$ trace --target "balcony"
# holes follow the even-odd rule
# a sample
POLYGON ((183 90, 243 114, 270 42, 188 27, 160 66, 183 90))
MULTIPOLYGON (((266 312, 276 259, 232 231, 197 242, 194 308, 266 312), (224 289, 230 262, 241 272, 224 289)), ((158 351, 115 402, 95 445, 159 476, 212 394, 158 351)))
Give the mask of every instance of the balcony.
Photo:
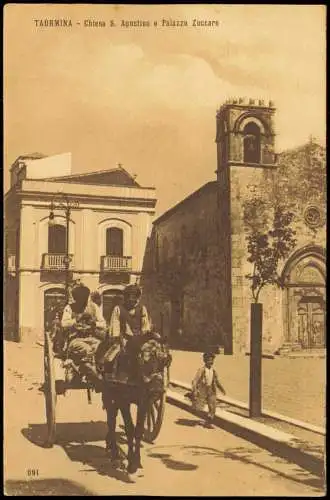
POLYGON ((8 272, 11 273, 15 273, 16 271, 16 255, 9 255, 8 258, 8 272))
POLYGON ((101 268, 103 272, 125 272, 131 271, 132 267, 132 257, 108 255, 101 257, 101 268))
MULTIPOLYGON (((42 265, 42 269, 48 271, 63 271, 67 269, 67 258, 66 254, 44 254, 43 256, 42 265)), ((70 254, 69 257, 70 262, 69 263, 69 269, 72 269, 74 267, 73 260, 73 254, 70 254)))

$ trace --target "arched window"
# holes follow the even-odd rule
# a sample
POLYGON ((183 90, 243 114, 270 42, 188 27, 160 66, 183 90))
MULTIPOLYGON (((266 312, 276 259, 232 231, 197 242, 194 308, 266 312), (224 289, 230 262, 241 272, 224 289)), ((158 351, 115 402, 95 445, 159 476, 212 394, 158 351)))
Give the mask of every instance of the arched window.
POLYGON ((119 228, 115 227, 111 227, 106 230, 106 255, 110 256, 123 256, 123 230, 119 228))
POLYGON ((244 136, 243 140, 244 150, 244 162, 249 163, 260 163, 260 129, 256 123, 250 122, 244 128, 243 132, 244 136))
POLYGON ((63 225, 56 224, 53 226, 48 226, 48 254, 66 254, 66 229, 63 225))

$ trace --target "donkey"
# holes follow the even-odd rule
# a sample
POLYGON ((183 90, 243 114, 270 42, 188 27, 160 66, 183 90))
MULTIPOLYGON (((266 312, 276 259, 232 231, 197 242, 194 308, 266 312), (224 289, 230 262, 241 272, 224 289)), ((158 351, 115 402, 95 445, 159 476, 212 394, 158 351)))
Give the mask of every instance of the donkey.
MULTIPOLYGON (((169 367, 172 359, 167 347, 159 337, 157 341, 152 333, 147 335, 132 337, 127 345, 126 355, 119 354, 117 376, 113 381, 107 382, 102 394, 103 406, 107 414, 108 432, 106 438, 106 447, 113 462, 120 460, 120 452, 116 440, 116 421, 119 409, 123 418, 128 447, 127 460, 128 458, 127 473, 132 474, 142 467, 140 450, 144 429, 144 423, 149 406, 154 398, 161 395, 165 389, 162 375, 165 367, 169 367), (134 425, 131 413, 131 404, 137 404, 137 414, 136 425, 134 425)), ((112 367, 105 364, 104 371, 109 374, 112 367)))

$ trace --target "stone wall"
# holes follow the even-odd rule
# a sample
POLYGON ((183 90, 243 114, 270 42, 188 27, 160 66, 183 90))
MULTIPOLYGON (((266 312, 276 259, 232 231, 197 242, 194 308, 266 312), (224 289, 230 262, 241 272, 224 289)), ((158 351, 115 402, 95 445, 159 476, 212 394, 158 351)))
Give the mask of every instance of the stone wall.
MULTIPOLYGON (((292 254, 298 249, 311 245, 318 245, 324 248, 326 240, 325 221, 326 184, 325 173, 325 150, 316 144, 310 143, 302 147, 288 151, 279 156, 277 168, 258 168, 230 166, 231 218, 231 253, 232 263, 231 272, 234 352, 242 352, 249 348, 249 310, 252 299, 249 283, 245 276, 253 269, 247 260, 246 230, 243 223, 244 203, 256 196, 265 199, 268 204, 269 215, 277 202, 295 214, 291 226, 296 232, 297 246, 293 249, 292 254), (306 210, 311 206, 319 210, 321 220, 319 224, 313 227, 306 222, 306 210)), ((285 291, 273 286, 268 286, 260 293, 260 300, 263 304, 263 346, 265 350, 276 351, 284 341, 284 331, 286 299, 285 291)), ((281 261, 279 271, 284 267, 285 263, 281 261)))
POLYGON ((228 309, 225 263, 224 257, 226 241, 221 232, 219 216, 218 184, 214 182, 206 185, 178 206, 168 215, 155 222, 153 233, 148 245, 150 249, 149 259, 145 260, 142 282, 144 302, 148 305, 155 324, 159 328, 162 315, 170 334, 171 344, 181 343, 187 347, 201 349, 213 344, 224 345, 230 350, 231 342, 230 322, 224 318, 224 312, 230 319, 230 308, 228 309), (172 315, 168 320, 165 315, 172 315), (180 311, 174 311, 177 306, 180 311))

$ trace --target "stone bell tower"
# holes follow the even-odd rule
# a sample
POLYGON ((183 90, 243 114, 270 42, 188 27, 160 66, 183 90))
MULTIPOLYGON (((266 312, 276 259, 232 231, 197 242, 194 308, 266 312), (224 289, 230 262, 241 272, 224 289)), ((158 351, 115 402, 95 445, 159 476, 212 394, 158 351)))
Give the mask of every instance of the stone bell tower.
POLYGON ((263 100, 256 101, 251 98, 248 103, 242 98, 228 101, 220 107, 217 113, 217 126, 216 135, 218 166, 218 176, 221 169, 232 166, 261 167, 271 167, 275 164, 274 141, 275 137, 273 120, 275 112, 273 101, 269 101, 269 105, 265 105, 263 100))
POLYGON ((219 220, 219 243, 220 257, 225 263, 224 277, 226 284, 227 292, 221 296, 226 308, 230 313, 226 313, 226 327, 231 339, 232 351, 236 353, 245 351, 248 345, 250 298, 249 282, 245 277, 251 270, 250 265, 247 260, 246 242, 243 222, 244 202, 253 196, 268 189, 272 191, 276 166, 274 121, 275 109, 272 100, 267 104, 262 100, 245 99, 241 98, 228 101, 219 108, 216 117, 217 177, 219 185, 218 196, 219 220))

